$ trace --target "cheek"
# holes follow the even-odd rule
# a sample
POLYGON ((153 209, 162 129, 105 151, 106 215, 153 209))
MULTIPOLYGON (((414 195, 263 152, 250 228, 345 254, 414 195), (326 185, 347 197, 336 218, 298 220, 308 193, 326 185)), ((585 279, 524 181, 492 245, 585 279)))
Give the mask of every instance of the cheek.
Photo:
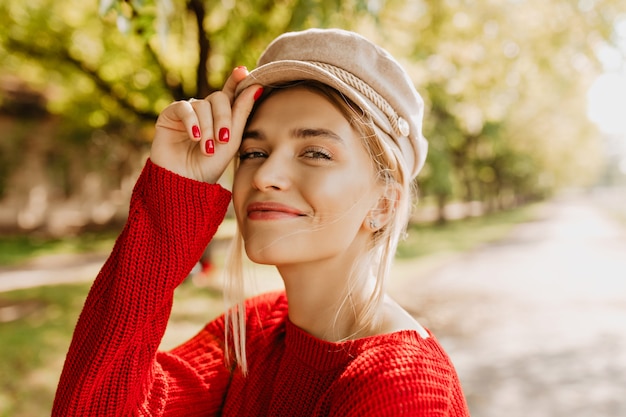
POLYGON ((371 194, 371 187, 364 181, 355 181, 349 178, 351 174, 347 174, 338 178, 334 178, 324 181, 320 181, 308 187, 311 191, 310 197, 312 205, 314 205, 319 214, 334 218, 348 216, 351 221, 360 222, 370 208, 372 203, 371 194))

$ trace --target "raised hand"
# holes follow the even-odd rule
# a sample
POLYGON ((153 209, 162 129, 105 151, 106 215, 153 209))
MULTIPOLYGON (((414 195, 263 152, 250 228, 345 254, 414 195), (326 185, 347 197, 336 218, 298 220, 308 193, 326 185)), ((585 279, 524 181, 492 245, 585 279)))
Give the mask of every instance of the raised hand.
POLYGON ((237 84, 247 76, 248 72, 245 67, 238 67, 231 74, 221 91, 214 92, 204 99, 197 100, 179 101, 172 103, 162 111, 157 120, 155 137, 152 145, 150 157, 153 163, 185 177, 214 184, 220 177, 238 150, 246 122, 261 86, 253 85, 244 90, 235 101, 235 91, 237 84))

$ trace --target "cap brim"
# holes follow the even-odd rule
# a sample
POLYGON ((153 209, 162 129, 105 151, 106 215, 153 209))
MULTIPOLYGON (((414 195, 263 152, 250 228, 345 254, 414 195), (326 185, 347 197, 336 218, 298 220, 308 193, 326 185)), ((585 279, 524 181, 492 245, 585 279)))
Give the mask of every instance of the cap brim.
MULTIPOLYGON (((386 126, 386 117, 382 111, 352 87, 334 74, 326 70, 322 67, 310 62, 291 60, 282 60, 268 63, 258 67, 249 73, 247 77, 239 83, 236 89, 236 96, 238 96, 243 90, 252 85, 257 84, 270 88, 294 81, 307 80, 318 81, 335 89, 351 100, 358 106, 363 109, 368 109, 376 124, 381 127, 386 126)), ((386 134, 392 135, 392 133, 383 128, 386 134)))
POLYGON ((237 85, 236 92, 236 97, 245 89, 251 85, 258 84, 269 88, 293 81, 306 80, 310 80, 317 81, 332 87, 344 94, 359 105, 367 105, 363 101, 360 95, 356 94, 350 86, 343 82, 333 74, 314 64, 302 61, 288 60, 281 60, 268 63, 257 68, 250 72, 248 76, 237 85))

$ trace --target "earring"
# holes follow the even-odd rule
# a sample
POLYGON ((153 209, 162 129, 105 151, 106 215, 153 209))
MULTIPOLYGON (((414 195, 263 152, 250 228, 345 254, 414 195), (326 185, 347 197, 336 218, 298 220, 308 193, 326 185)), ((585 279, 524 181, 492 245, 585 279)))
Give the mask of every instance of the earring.
POLYGON ((379 228, 378 222, 374 219, 370 219, 369 224, 371 229, 376 230, 379 228))

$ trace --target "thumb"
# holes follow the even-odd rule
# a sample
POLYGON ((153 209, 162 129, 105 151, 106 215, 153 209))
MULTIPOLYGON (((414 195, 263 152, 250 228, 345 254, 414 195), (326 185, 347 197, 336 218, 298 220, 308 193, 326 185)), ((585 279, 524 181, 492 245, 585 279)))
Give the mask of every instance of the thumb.
POLYGON ((241 67, 236 67, 226 81, 221 91, 226 94, 232 104, 235 97, 235 93, 237 85, 248 75, 248 69, 244 66, 239 66, 241 67))
POLYGON ((248 87, 239 94, 234 103, 232 109, 232 120, 233 136, 241 140, 246 123, 256 101, 261 95, 263 91, 263 87, 257 83, 248 87))

